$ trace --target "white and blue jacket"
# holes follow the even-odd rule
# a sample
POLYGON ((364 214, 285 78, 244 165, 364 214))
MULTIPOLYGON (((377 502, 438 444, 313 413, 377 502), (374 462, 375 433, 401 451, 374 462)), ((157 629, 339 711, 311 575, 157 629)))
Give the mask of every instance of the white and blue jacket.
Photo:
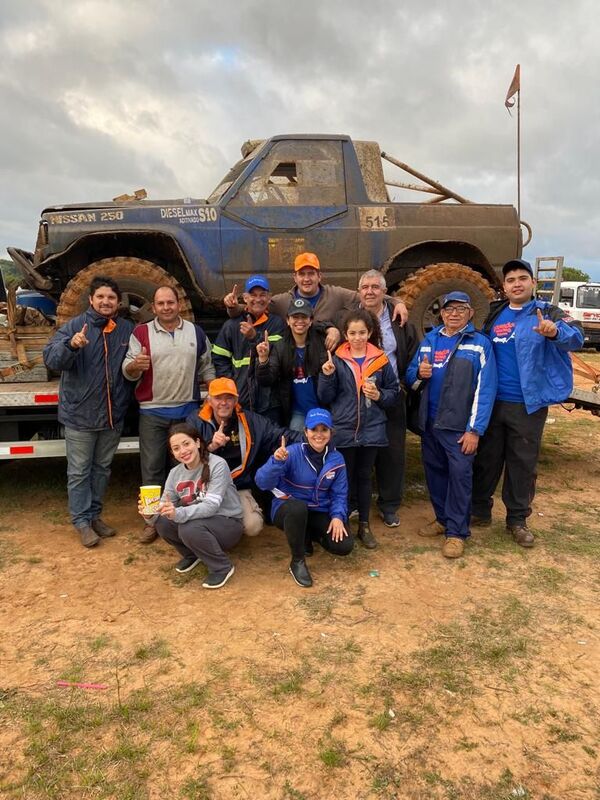
POLYGON ((306 502, 309 510, 327 513, 331 518, 335 517, 345 521, 347 517, 348 487, 346 465, 343 457, 335 448, 327 448, 322 470, 318 473, 306 454, 307 443, 299 443, 287 447, 288 457, 287 461, 277 461, 273 456, 256 472, 255 479, 256 484, 260 489, 273 491, 274 497, 271 513, 272 519, 285 499, 295 498, 306 502))
MULTIPOLYGON (((524 308, 515 325, 515 348, 521 386, 527 412, 531 414, 543 407, 563 402, 569 397, 573 387, 573 374, 572 365, 568 352, 579 350, 583 345, 583 334, 580 323, 574 320, 558 307, 544 301, 532 300, 524 308), (537 309, 541 310, 544 317, 554 322, 558 328, 556 338, 552 339, 543 336, 533 330, 538 324, 537 309)), ((483 332, 489 334, 496 319, 509 303, 505 300, 492 303, 490 312, 483 326, 483 332)))
MULTIPOLYGON (((492 344, 487 336, 475 330, 470 321, 461 332, 454 349, 450 354, 439 399, 438 410, 433 424, 434 428, 463 432, 475 432, 481 436, 487 428, 495 400, 497 384, 497 373, 492 344)), ((432 363, 440 332, 444 326, 440 325, 428 333, 422 341, 407 370, 406 382, 415 391, 422 390, 419 411, 419 427, 422 432, 426 430, 429 402, 429 383, 417 377, 419 366, 424 356, 432 363)))

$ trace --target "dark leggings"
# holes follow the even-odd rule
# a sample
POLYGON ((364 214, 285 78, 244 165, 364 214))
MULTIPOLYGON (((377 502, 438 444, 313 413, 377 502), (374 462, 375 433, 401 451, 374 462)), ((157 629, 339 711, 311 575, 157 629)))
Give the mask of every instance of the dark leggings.
POLYGON ((377 454, 380 448, 373 446, 361 446, 346 448, 337 448, 344 458, 347 468, 349 491, 349 498, 356 498, 359 516, 359 522, 368 522, 371 502, 372 486, 372 473, 377 454))
POLYGON ((348 535, 340 541, 334 541, 327 531, 331 521, 329 515, 323 512, 309 510, 305 502, 297 499, 290 499, 283 502, 275 514, 273 520, 274 524, 285 532, 292 555, 292 559, 296 561, 305 559, 305 545, 315 541, 321 544, 324 549, 337 555, 347 555, 352 551, 354 543, 353 535, 348 535))

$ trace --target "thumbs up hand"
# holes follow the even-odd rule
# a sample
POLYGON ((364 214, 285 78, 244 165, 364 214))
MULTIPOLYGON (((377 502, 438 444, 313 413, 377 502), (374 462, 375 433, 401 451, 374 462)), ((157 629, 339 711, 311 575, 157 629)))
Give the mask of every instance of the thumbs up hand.
POLYGON ((232 289, 230 293, 226 294, 223 301, 226 308, 236 308, 238 304, 238 286, 239 285, 235 284, 232 289))
POLYGON ((328 350, 328 356, 327 360, 323 363, 322 367, 322 371, 324 375, 330 376, 334 373, 336 369, 335 365, 333 361, 332 354, 330 350, 328 350))
POLYGON ((281 444, 279 448, 274 452, 274 459, 277 461, 287 461, 289 454, 286 448, 285 436, 281 436, 281 444))
POLYGON ((270 347, 268 339, 268 332, 266 329, 264 332, 264 340, 256 345, 256 350, 258 357, 259 363, 264 364, 269 360, 270 347))
POLYGON ((429 361, 427 354, 425 354, 422 359, 418 371, 418 377, 422 379, 427 379, 431 378, 433 370, 432 364, 429 361))
POLYGON ((132 365, 136 371, 140 371, 143 372, 149 369, 151 365, 151 359, 147 352, 146 348, 142 347, 140 352, 135 357, 132 362, 132 365))
POLYGON ((243 322, 240 323, 240 331, 245 338, 252 341, 256 338, 256 330, 254 326, 254 321, 251 315, 249 313, 243 322))
POLYGON ((89 340, 88 340, 86 335, 88 326, 86 322, 82 327, 81 331, 74 334, 70 341, 71 348, 78 349, 83 348, 89 344, 89 340))
POLYGON ((533 330, 546 338, 555 338, 558 332, 558 329, 556 325, 553 321, 544 318, 541 309, 536 309, 538 324, 533 330))

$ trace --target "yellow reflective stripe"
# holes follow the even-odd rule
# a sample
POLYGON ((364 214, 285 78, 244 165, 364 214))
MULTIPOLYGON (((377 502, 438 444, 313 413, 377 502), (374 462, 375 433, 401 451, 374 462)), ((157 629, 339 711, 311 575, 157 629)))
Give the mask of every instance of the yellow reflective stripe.
POLYGON ((279 334, 268 335, 268 341, 273 342, 278 341, 282 339, 282 336, 279 334))
POLYGON ((249 366, 250 364, 250 357, 246 357, 238 360, 232 357, 232 363, 234 367, 238 368, 244 366, 249 366))
POLYGON ((228 358, 232 358, 232 352, 229 351, 216 344, 212 345, 212 353, 215 354, 224 356, 228 358))

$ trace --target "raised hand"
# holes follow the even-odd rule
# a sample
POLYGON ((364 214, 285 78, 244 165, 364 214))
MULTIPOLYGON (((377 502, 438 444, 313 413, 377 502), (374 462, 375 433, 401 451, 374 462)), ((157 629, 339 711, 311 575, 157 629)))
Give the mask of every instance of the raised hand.
POLYGON ((281 436, 281 443, 280 447, 275 450, 274 455, 275 460, 280 461, 287 461, 289 454, 286 448, 285 436, 281 436))
POLYGON ((268 339, 268 332, 266 329, 264 332, 264 340, 256 345, 256 350, 258 357, 259 363, 264 364, 269 360, 270 347, 268 339))
POLYGON ((89 344, 89 340, 88 340, 86 335, 88 326, 85 322, 80 332, 74 334, 70 341, 71 347, 77 349, 83 348, 89 344))
POLYGON ((226 294, 223 300, 225 307, 229 308, 233 308, 237 307, 238 303, 238 286, 239 285, 235 284, 232 289, 230 293, 226 294))
POLYGON ((418 373, 418 377, 422 379, 426 379, 431 378, 433 370, 431 363, 430 363, 427 355, 425 354, 419 366, 418 373))
POLYGON ((538 324, 533 330, 543 336, 549 338, 555 338, 558 331, 556 324, 552 321, 543 317, 542 311, 538 308, 536 311, 537 314, 538 324))
POLYGON ((245 338, 249 340, 254 340, 256 337, 256 330, 253 324, 253 320, 252 315, 248 314, 245 320, 240 323, 240 331, 245 338))
POLYGON ((136 372, 140 371, 143 372, 149 369, 151 365, 151 359, 147 352, 146 348, 142 347, 140 352, 136 355, 130 365, 134 368, 136 372))
POLYGON ((323 364, 321 369, 322 369, 323 374, 328 376, 333 374, 335 372, 336 368, 333 360, 331 351, 328 350, 328 358, 323 364))
POLYGON ((210 444, 210 450, 213 451, 222 447, 226 445, 230 441, 230 437, 224 433, 225 423, 226 422, 222 421, 219 426, 217 430, 214 434, 210 444))

